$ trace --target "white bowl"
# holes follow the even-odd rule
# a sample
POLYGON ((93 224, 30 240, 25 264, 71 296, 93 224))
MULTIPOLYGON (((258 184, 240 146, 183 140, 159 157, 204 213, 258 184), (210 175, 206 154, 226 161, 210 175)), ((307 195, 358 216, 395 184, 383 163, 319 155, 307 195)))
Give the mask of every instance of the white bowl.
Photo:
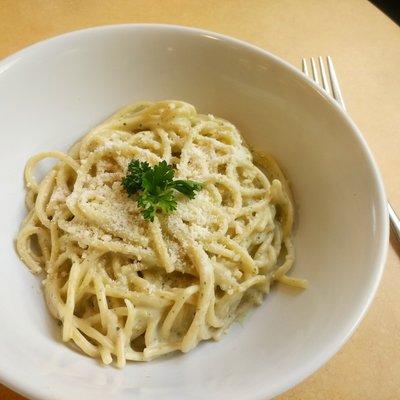
POLYGON ((375 163, 358 129, 333 101, 292 67, 264 50, 230 38, 201 30, 165 25, 121 25, 103 27, 70 33, 27 48, 0 63, 0 129, 2 140, 0 163, 1 201, 0 253, 2 258, 0 288, 0 378, 3 383, 26 396, 39 400, 108 399, 118 400, 179 399, 268 399, 291 387, 312 373, 331 357, 346 341, 362 318, 375 293, 384 265, 388 239, 388 225, 384 189, 375 163), (309 290, 299 291, 278 285, 266 299, 263 305, 250 314, 242 324, 236 324, 220 342, 206 342, 187 355, 177 355, 146 363, 131 363, 123 370, 101 366, 95 361, 70 349, 60 342, 55 324, 47 313, 38 278, 31 275, 15 254, 13 241, 24 213, 23 167, 29 155, 48 149, 64 150, 80 136, 121 106, 139 99, 167 99, 181 99, 196 105, 199 111, 224 117, 237 125, 249 143, 275 155, 292 181, 298 213, 298 225, 295 235, 297 262, 292 274, 309 279, 309 290))

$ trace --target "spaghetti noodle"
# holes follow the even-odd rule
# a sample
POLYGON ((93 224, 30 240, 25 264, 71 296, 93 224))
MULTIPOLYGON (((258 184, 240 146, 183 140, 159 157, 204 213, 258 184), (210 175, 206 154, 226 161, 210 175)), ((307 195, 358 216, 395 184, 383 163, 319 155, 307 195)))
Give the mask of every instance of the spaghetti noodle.
POLYGON ((198 114, 192 105, 177 101, 161 101, 156 103, 139 102, 122 109, 76 143, 67 154, 56 151, 41 153, 29 159, 25 171, 28 214, 17 237, 17 249, 21 258, 33 273, 45 272, 44 291, 50 313, 62 323, 62 337, 64 341, 73 341, 83 352, 108 364, 114 359, 119 367, 125 366, 126 360, 147 361, 176 350, 186 352, 194 348, 201 340, 218 339, 237 317, 244 314, 252 305, 261 303, 274 280, 304 288, 306 281, 286 276, 294 262, 294 251, 291 239, 293 208, 286 182, 277 164, 270 158, 264 159, 271 181, 253 163, 252 156, 235 127, 227 121, 208 115, 198 114), (143 218, 137 204, 124 192, 121 181, 132 158, 154 165, 165 159, 174 169, 178 179, 192 179, 203 183, 203 188, 194 199, 180 197, 176 211, 168 215, 157 214, 152 222, 143 218), (60 160, 39 184, 33 174, 37 163, 48 156, 60 160))

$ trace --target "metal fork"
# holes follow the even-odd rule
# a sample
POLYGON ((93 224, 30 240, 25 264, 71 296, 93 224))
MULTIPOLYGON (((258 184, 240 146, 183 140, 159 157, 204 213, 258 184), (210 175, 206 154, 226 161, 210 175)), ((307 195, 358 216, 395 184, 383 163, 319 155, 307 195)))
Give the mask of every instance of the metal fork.
MULTIPOLYGON (((303 57, 302 62, 302 70, 304 74, 318 85, 329 95, 334 98, 344 111, 346 111, 346 109, 335 70, 331 57, 326 57, 327 73, 322 57, 318 56, 318 65, 314 58, 310 58, 311 72, 310 74, 307 64, 307 60, 303 57)), ((392 228, 398 240, 400 241, 400 220, 388 201, 388 211, 392 228)))

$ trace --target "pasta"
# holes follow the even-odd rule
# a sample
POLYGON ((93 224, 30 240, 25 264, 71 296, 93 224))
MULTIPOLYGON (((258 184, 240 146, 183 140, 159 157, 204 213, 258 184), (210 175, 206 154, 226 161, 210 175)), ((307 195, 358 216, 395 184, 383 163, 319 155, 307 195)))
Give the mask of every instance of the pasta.
POLYGON ((65 342, 72 340, 83 352, 108 364, 115 360, 118 367, 124 367, 126 360, 147 361, 174 351, 188 352, 203 340, 218 339, 234 321, 254 305, 260 304, 274 281, 305 288, 306 281, 286 275, 294 263, 294 250, 291 238, 293 218, 293 206, 286 182, 277 164, 269 157, 258 157, 265 166, 270 179, 253 163, 253 158, 235 127, 227 121, 208 115, 199 115, 191 104, 178 101, 154 102, 139 102, 125 107, 74 144, 67 154, 55 151, 41 153, 32 157, 25 167, 27 216, 21 227, 16 243, 19 256, 32 272, 45 274, 44 291, 49 310, 62 326, 62 337, 65 342), (137 203, 124 192, 121 182, 132 157, 153 165, 163 160, 173 166, 178 179, 193 179, 203 183, 203 188, 194 199, 179 197, 177 210, 169 215, 158 213, 152 222, 144 219, 137 203), (38 162, 47 157, 58 159, 57 163, 40 182, 35 181, 34 170, 38 162))

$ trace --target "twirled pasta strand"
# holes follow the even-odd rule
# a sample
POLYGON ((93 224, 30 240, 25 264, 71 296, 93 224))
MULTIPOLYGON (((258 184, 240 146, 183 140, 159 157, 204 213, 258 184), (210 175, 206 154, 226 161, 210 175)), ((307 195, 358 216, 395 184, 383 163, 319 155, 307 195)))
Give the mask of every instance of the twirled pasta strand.
POLYGON ((127 360, 147 361, 176 350, 189 351, 201 341, 211 338, 218 339, 238 315, 259 302, 275 280, 291 285, 305 287, 306 281, 286 276, 294 261, 294 250, 291 240, 293 205, 287 184, 276 162, 266 157, 264 163, 272 181, 256 166, 237 129, 227 121, 215 117, 198 114, 192 105, 178 101, 139 102, 123 108, 76 143, 67 154, 56 151, 40 153, 29 160, 25 169, 28 214, 17 237, 17 252, 33 273, 45 273, 44 289, 50 313, 62 323, 63 341, 71 340, 87 355, 100 358, 106 365, 115 359, 118 366, 123 367, 127 360), (204 182, 204 188, 193 200, 179 198, 177 211, 169 215, 158 215, 152 223, 144 219, 135 201, 124 193, 120 182, 132 157, 153 165, 163 160, 173 164, 178 179, 191 179, 204 182), (36 164, 46 157, 56 158, 58 162, 40 183, 35 180, 34 171, 36 164))

